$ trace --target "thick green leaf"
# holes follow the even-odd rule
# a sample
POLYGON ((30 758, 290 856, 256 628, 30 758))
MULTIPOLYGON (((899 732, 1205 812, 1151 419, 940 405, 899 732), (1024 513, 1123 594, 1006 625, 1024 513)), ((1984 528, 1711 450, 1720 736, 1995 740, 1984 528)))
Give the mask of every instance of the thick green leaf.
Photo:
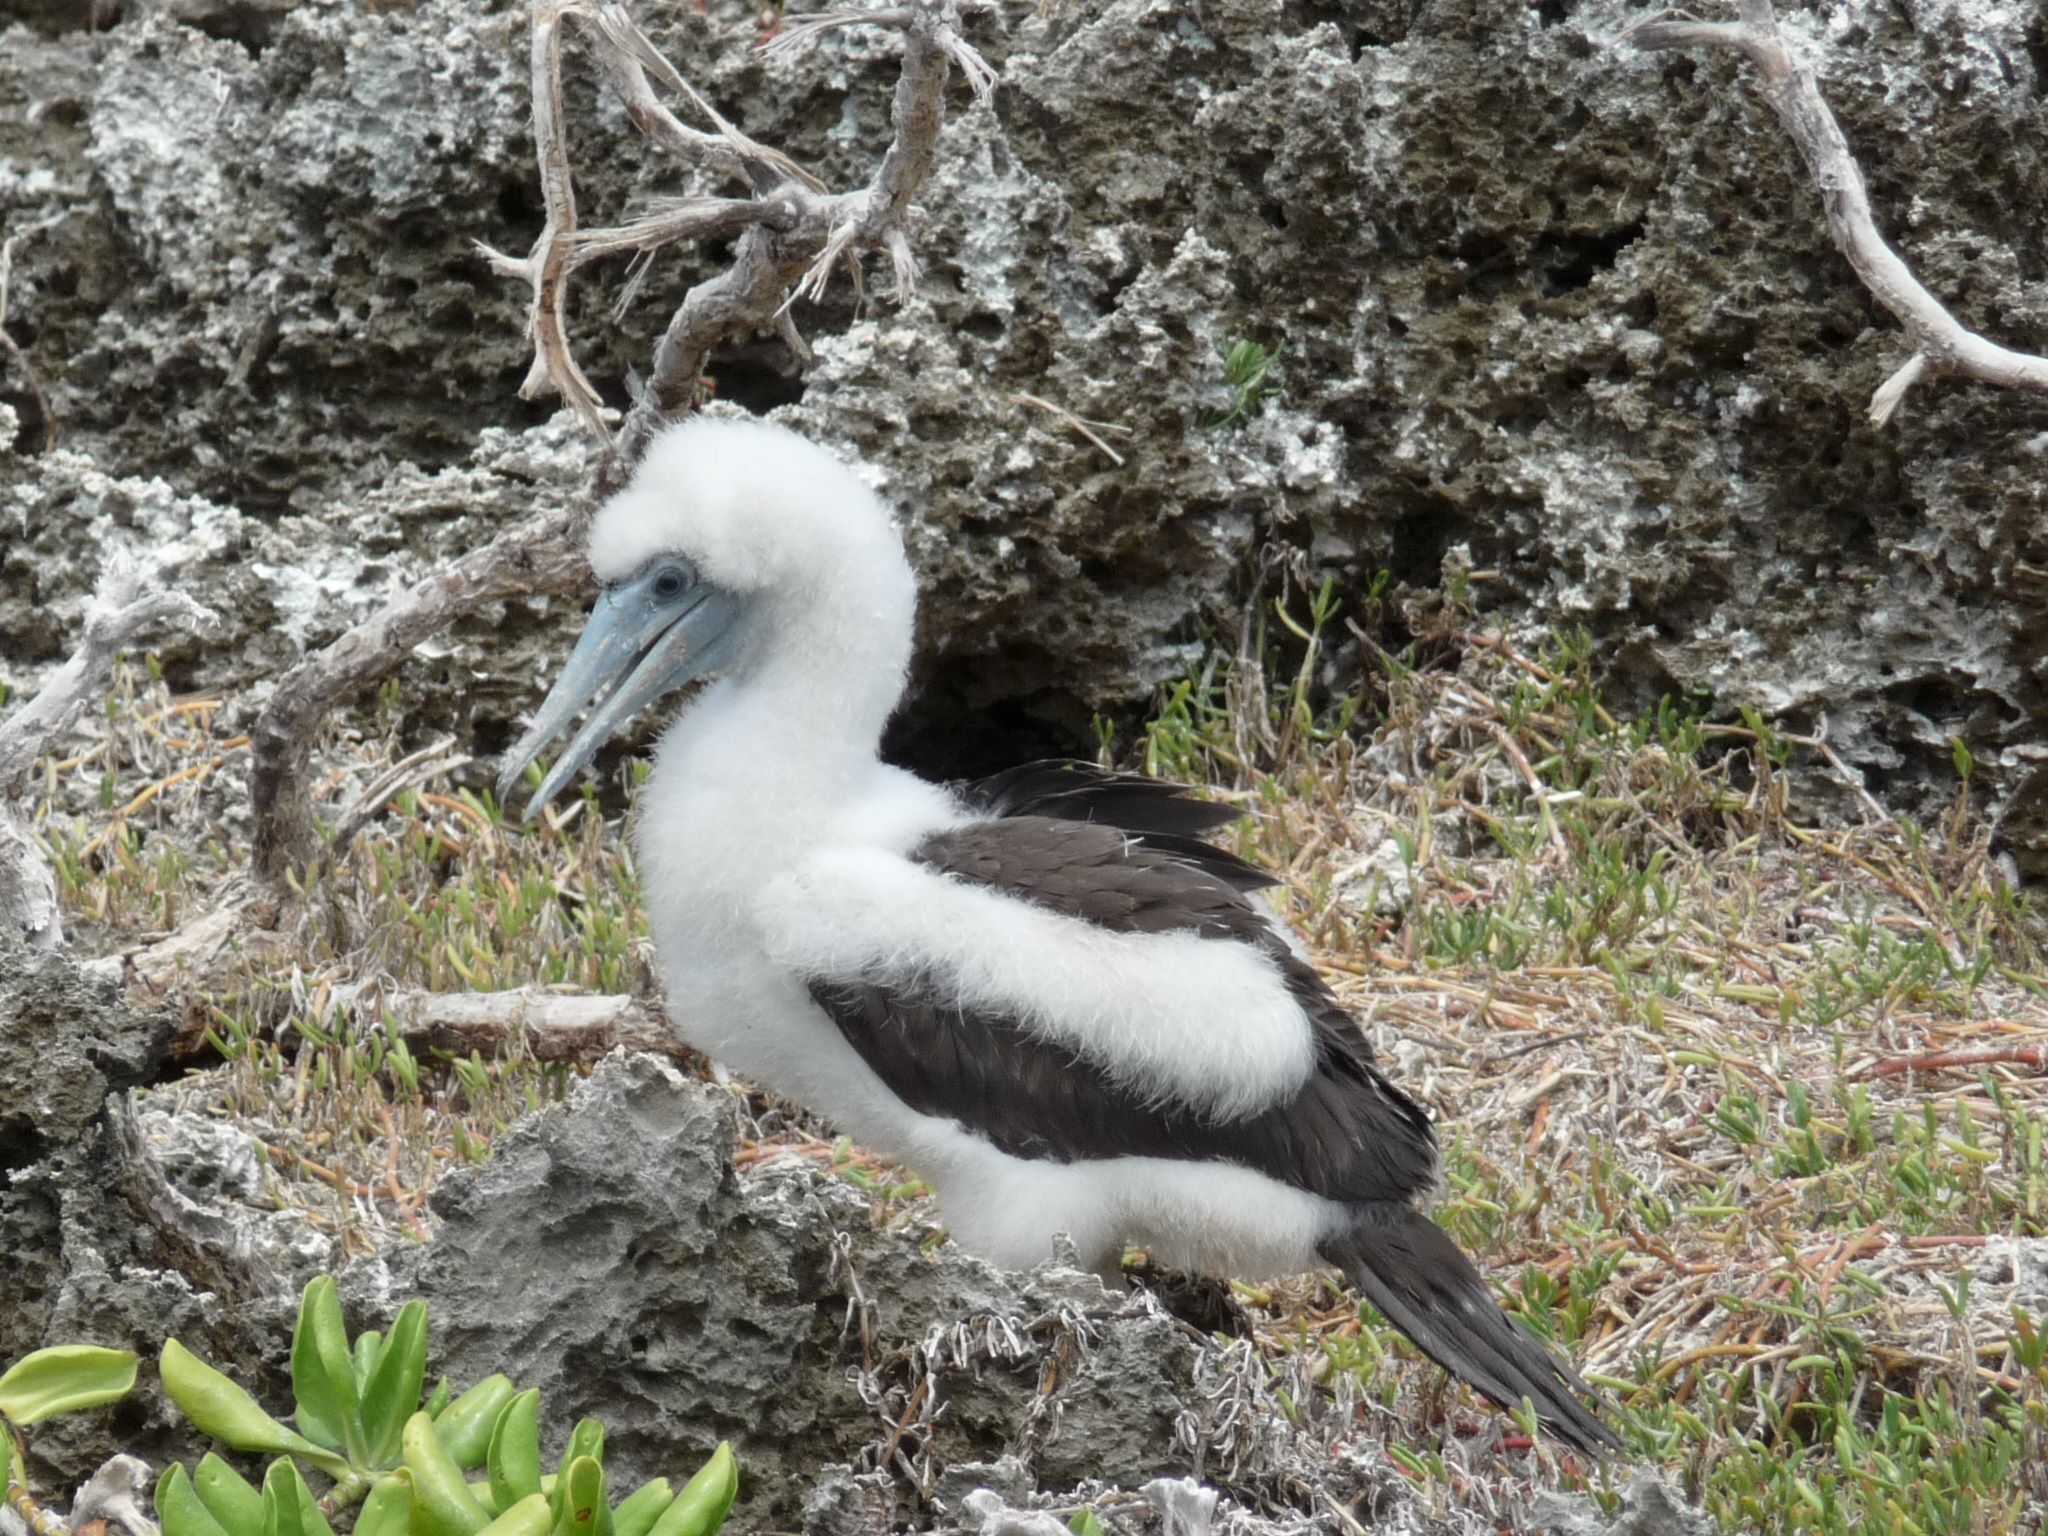
POLYGON ((479 1478, 471 1476, 466 1479, 466 1484, 483 1508, 488 1519, 493 1519, 509 1506, 501 1502, 495 1495, 487 1478, 479 1478))
POLYGON ((585 1457, 602 1464, 604 1454, 606 1433, 603 1423, 593 1418, 585 1418, 577 1423, 573 1430, 558 1467, 558 1477, 566 1474, 571 1463, 577 1459, 585 1457))
POLYGON ((657 1478, 647 1483, 619 1503, 613 1511, 614 1536, 647 1536, 655 1521, 673 1501, 675 1495, 666 1478, 657 1478))
POLYGON ((352 1536, 408 1536, 412 1507, 411 1470, 401 1467, 381 1478, 375 1483, 358 1512, 352 1536))
POLYGON ((713 1454, 677 1495, 674 1501, 655 1524, 648 1536, 711 1536, 723 1523, 738 1492, 737 1463, 728 1443, 721 1442, 713 1454))
POLYGON ((262 1536, 333 1536, 331 1529, 319 1510, 316 1501, 292 1461, 282 1458, 272 1462, 266 1473, 262 1495, 265 1517, 262 1536))
POLYGON ((353 1363, 335 1284, 331 1276, 319 1276, 305 1288, 293 1337, 291 1370, 296 1409, 295 1419, 302 1434, 326 1447, 344 1451, 351 1463, 362 1464, 367 1456, 360 1425, 353 1363))
POLYGON ((488 1514, 467 1485, 461 1469, 440 1438, 434 1421, 422 1410, 409 1419, 402 1434, 402 1448, 406 1467, 412 1476, 412 1536, 472 1536, 490 1522, 488 1514))
POLYGON ((552 1536, 611 1536, 611 1516, 606 1498, 605 1475, 601 1464, 591 1456, 581 1455, 568 1462, 558 1478, 552 1536))
POLYGON ((22 1358, 0 1378, 0 1416, 24 1428, 52 1416, 116 1401, 134 1386, 138 1359, 134 1353, 87 1346, 59 1346, 38 1350, 22 1358))
POLYGON ((361 1399, 360 1415, 367 1443, 369 1465, 381 1467, 390 1464, 397 1455, 405 1422, 419 1408, 426 1367, 427 1339, 427 1310, 424 1302, 415 1300, 404 1305, 377 1357, 361 1399))
POLYGON ((505 1510, 541 1489, 541 1471, 538 1424, 541 1393, 535 1388, 515 1395, 506 1405, 495 1424, 487 1454, 487 1468, 493 1499, 499 1509, 505 1510))
POLYGON ((181 1411, 199 1430, 237 1450, 278 1455, 300 1455, 337 1479, 348 1472, 347 1461, 294 1432, 265 1413, 245 1390, 186 1350, 176 1339, 167 1341, 158 1362, 164 1387, 181 1411))
POLYGON ((438 1420, 450 1403, 450 1389, 447 1381, 444 1377, 438 1380, 423 1407, 430 1417, 438 1420))
POLYGON ((554 1516, 546 1497, 537 1493, 515 1503, 483 1529, 481 1536, 548 1536, 553 1524, 554 1516))
POLYGON ((487 1455, 491 1434, 499 1414, 517 1392, 512 1382, 503 1375, 493 1375, 480 1382, 449 1404, 433 1421, 440 1442, 459 1467, 467 1469, 482 1465, 487 1455))
POLYGON ((159 1479, 154 1494, 156 1514, 164 1536, 262 1536, 261 1527, 232 1533, 218 1521, 198 1496, 182 1464, 173 1463, 159 1479))
POLYGON ((233 1536, 256 1536, 263 1529, 264 1515, 261 1494, 221 1458, 210 1451, 200 1461, 194 1471, 192 1481, 198 1497, 212 1515, 233 1536))
POLYGON ((365 1395, 377 1362, 381 1356, 384 1337, 377 1329, 360 1332, 353 1341, 351 1351, 354 1380, 359 1400, 365 1395))

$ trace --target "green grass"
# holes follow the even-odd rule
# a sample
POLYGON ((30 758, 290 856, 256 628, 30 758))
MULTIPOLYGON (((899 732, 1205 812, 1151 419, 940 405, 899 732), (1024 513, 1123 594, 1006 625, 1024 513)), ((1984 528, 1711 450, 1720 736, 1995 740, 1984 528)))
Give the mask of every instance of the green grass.
MULTIPOLYGON (((1219 661, 1170 692, 1139 747, 1151 770, 1215 786, 1253 813, 1242 849, 1292 872, 1282 901, 1344 997, 1444 1120, 1445 1181, 1435 1215, 1502 1280, 1510 1305, 1589 1368, 1635 1456, 1666 1467, 1729 1531, 1888 1533, 2039 1530, 2048 1518, 2048 1382, 2039 1317, 2000 1303, 2001 1244, 2043 1237, 2048 1205, 2042 1081, 2041 914, 2002 881, 1970 802, 1970 764, 1960 756, 1956 804, 1931 827, 1872 811, 1830 825, 1800 807, 1836 770, 1820 744, 1671 701, 1641 720, 1615 720, 1591 682, 1591 648, 1582 636, 1553 636, 1528 655, 1444 610, 1398 655, 1368 645, 1367 685, 1351 699, 1317 696, 1319 652, 1342 618, 1324 592, 1301 618, 1273 615, 1293 654, 1255 673, 1219 661), (1413 894, 1391 914, 1343 902, 1334 877, 1358 855, 1392 842, 1413 894)), ((1444 1397, 1440 1376, 1390 1335, 1361 1329, 1326 1294, 1292 1287, 1259 1310, 1269 1348, 1320 1351, 1398 1422, 1410 1475, 1458 1494, 1471 1469, 1418 1448, 1422 1425, 1454 1438, 1483 1415, 1444 1397)))
MULTIPOLYGON (((1440 1113, 1446 1176, 1433 1214, 1495 1275, 1507 1303, 1572 1355, 1607 1394, 1632 1456, 1669 1470, 1724 1528, 1864 1535, 2041 1529, 2048 1515, 2048 1375, 2040 1317, 2012 1307, 2005 1244, 2048 1237, 2048 1031, 2038 910, 2002 880, 1980 815, 1977 765, 1959 753, 1953 803, 1920 825, 1871 805, 1818 743, 1674 699, 1638 719, 1616 718, 1595 687, 1592 645, 1573 633, 1524 644, 1479 626, 1456 599, 1397 612, 1384 579, 1351 596, 1326 587, 1271 608, 1239 656, 1218 654, 1169 690, 1136 739, 1104 729, 1104 753, 1241 805, 1238 850, 1286 872, 1275 898, 1405 1085, 1440 1113), (1361 659, 1342 689, 1326 688, 1328 649, 1346 636, 1361 659)), ((634 873, 621 831, 588 798, 529 834, 511 829, 488 800, 430 782, 397 797, 369 826, 288 937, 202 1005, 223 1065, 177 1090, 259 1129, 294 1199, 353 1243, 424 1227, 418 1200, 443 1169, 480 1157, 517 1116, 565 1091, 575 1069, 522 1057, 440 1059, 405 1047, 379 1004, 394 991, 485 990, 531 984, 652 995, 634 873)), ((236 747, 212 734, 213 711, 175 704, 139 673, 98 748, 46 775, 46 822, 74 927, 102 947, 176 924, 239 870, 234 838, 204 828, 233 790, 236 747)), ((1477 1460, 1458 1445, 1491 1416, 1328 1283, 1308 1278, 1241 1291, 1265 1349, 1353 1379, 1372 1433, 1435 1502, 1464 1503, 1528 1479, 1527 1453, 1510 1447, 1477 1460)), ((847 1144, 786 1128, 743 1147, 742 1162, 803 1155, 868 1191, 880 1219, 916 1224, 924 1186, 847 1144)), ((396 755, 374 734, 334 752, 338 804, 396 755)), ((1611 1498, 1613 1476, 1566 1461, 1540 1473, 1611 1498)))

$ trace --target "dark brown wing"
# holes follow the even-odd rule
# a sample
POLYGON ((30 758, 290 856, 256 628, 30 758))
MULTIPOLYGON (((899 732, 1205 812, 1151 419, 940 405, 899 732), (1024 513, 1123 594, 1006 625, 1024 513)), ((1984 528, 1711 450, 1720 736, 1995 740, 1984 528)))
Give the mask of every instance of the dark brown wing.
POLYGON ((866 1062, 900 1098, 922 1112, 956 1120, 1014 1156, 1069 1161, 1134 1155, 1235 1162, 1316 1194, 1345 1201, 1402 1200, 1423 1191, 1434 1176, 1436 1143, 1426 1114, 1381 1075, 1355 1022, 1245 896, 1205 870, 1097 823, 1021 815, 935 834, 912 857, 936 871, 1124 934, 1194 931, 1213 942, 1254 944, 1275 962, 1315 1031, 1316 1067, 1295 1096, 1251 1117, 1221 1122, 1183 1106, 1150 1102, 1093 1063, 1024 1031, 1015 1020, 963 1008, 912 983, 889 985, 810 977, 810 992, 866 1062))
POLYGON ((993 818, 1039 817, 1107 825, 1123 831, 1143 845, 1205 870, 1236 890, 1253 890, 1277 884, 1277 877, 1203 840, 1205 835, 1242 818, 1243 812, 1229 805, 1198 799, 1190 788, 1170 781, 1106 770, 1078 760, 1054 759, 1023 764, 986 778, 952 785, 954 792, 971 808, 993 818))

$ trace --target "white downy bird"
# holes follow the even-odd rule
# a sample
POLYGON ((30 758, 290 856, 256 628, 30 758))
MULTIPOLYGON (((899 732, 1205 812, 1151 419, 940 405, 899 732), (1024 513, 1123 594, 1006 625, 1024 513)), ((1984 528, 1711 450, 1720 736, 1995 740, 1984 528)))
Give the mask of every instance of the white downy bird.
POLYGON ((666 431, 592 525, 589 558, 604 591, 565 670, 503 768, 501 801, 544 746, 595 704, 526 808, 530 818, 626 720, 665 693, 716 672, 665 731, 639 806, 636 852, 672 1015, 690 1045, 925 1177, 956 1240, 1000 1265, 1024 1268, 1049 1256, 1059 1233, 1109 1277, 1133 1243, 1172 1267, 1250 1278, 1335 1266, 1432 1359, 1498 1404, 1530 1400, 1550 1433, 1586 1452, 1615 1446, 1578 1377, 1501 1312, 1475 1268, 1415 1204, 1436 1178, 1436 1140, 1427 1115, 1384 1076, 1356 1024, 1250 893, 1272 879, 1201 838, 1236 814, 1161 782, 1070 763, 1035 763, 971 785, 938 786, 878 761, 878 742, 906 684, 917 591, 898 533, 880 500, 830 452, 768 422, 698 417, 666 431))

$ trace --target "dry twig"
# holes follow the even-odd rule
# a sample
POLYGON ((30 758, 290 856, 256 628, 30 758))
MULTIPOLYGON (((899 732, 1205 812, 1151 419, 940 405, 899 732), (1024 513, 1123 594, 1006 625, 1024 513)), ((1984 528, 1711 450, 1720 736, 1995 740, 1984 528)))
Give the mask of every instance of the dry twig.
POLYGON ((1947 1070, 1965 1070, 1992 1065, 2009 1064, 2048 1073, 2048 1043, 2037 1042, 1971 1050, 1929 1052, 1880 1060, 1858 1075, 1862 1079, 1885 1078, 1947 1070))
POLYGON ((1865 287, 1903 325, 1917 351, 1874 392, 1868 411, 1871 422, 1881 426, 1891 418, 1907 391, 1926 374, 1970 377, 1999 387, 2048 393, 2048 359, 2005 348, 1964 327, 1921 282, 1877 230, 1862 173, 1810 67, 1794 59, 1781 34, 1771 0, 1738 0, 1739 23, 1708 23, 1668 11, 1629 28, 1622 38, 1645 52, 1708 46, 1735 50, 1748 58, 1762 76, 1762 93, 1792 139, 1820 192, 1832 235, 1865 287))
POLYGON ((522 1053, 540 1061, 593 1062, 619 1046, 677 1059, 686 1053, 664 1019, 632 996, 519 990, 489 993, 400 993, 381 1002, 394 1027, 412 1047, 465 1056, 473 1051, 491 1057, 522 1053))
POLYGON ((393 671, 422 642, 479 607, 516 597, 572 591, 586 577, 583 555, 574 538, 586 509, 574 505, 541 513, 415 586, 385 609, 295 666, 275 688, 252 730, 251 794, 257 816, 254 849, 257 872, 275 883, 311 858, 317 848, 308 771, 312 747, 326 714, 344 698, 393 671))
POLYGON ((1021 392, 1010 395, 1012 403, 1042 411, 1065 423, 1086 439, 1110 459, 1114 465, 1121 467, 1126 461, 1123 455, 1110 445, 1101 434, 1109 433, 1129 438, 1132 434, 1130 429, 1111 423, 1089 421, 1059 405, 1036 395, 1021 392))

